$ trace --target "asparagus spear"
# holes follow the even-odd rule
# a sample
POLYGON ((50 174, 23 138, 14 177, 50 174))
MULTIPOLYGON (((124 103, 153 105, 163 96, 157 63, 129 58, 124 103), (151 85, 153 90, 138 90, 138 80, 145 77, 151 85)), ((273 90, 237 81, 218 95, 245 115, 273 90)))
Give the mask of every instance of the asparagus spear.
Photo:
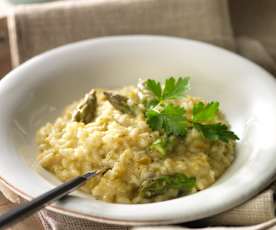
POLYGON ((96 113, 97 102, 96 91, 94 90, 93 89, 90 93, 86 94, 84 99, 80 102, 73 114, 72 117, 72 119, 73 121, 82 122, 86 124, 92 122, 95 117, 96 113))
POLYGON ((132 109, 127 103, 128 98, 121 95, 115 94, 113 94, 108 92, 104 92, 104 96, 105 95, 107 100, 111 103, 114 108, 122 112, 123 113, 128 113, 134 115, 134 111, 132 109))
POLYGON ((140 194, 145 198, 151 198, 160 195, 164 194, 170 190, 171 189, 176 189, 180 195, 185 195, 189 194, 196 185, 196 179, 193 177, 187 177, 186 175, 177 173, 179 174, 169 175, 164 175, 156 178, 150 179, 145 180, 141 185, 140 188, 140 194))

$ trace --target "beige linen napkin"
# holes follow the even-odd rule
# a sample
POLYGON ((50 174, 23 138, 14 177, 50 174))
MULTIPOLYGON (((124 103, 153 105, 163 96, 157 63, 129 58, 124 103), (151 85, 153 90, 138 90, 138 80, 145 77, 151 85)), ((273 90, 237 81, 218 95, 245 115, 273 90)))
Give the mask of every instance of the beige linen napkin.
POLYGON ((13 52, 13 61, 15 65, 22 62, 35 55, 44 51, 67 43, 95 37, 112 35, 133 34, 160 34, 174 36, 185 37, 208 42, 230 49, 234 49, 234 42, 228 13, 227 0, 209 0, 207 4, 205 0, 90 0, 77 1, 57 2, 43 5, 36 5, 20 7, 16 10, 14 20, 9 20, 10 22, 13 52))
MULTIPOLYGON (((158 34, 190 38, 207 42, 238 52, 263 66, 272 72, 275 71, 275 63, 266 50, 258 41, 247 38, 234 39, 228 9, 228 2, 224 0, 108 0, 83 0, 77 1, 58 2, 49 4, 18 7, 9 18, 9 28, 10 32, 13 62, 15 66, 31 57, 44 51, 67 43, 84 39, 102 36, 124 34, 158 34)), ((270 188, 241 206, 217 216, 200 221, 200 225, 247 225, 258 224, 274 218, 274 202, 273 198, 274 190, 270 188)), ((44 210, 39 214, 45 229, 71 229, 126 229, 128 228, 112 225, 107 225, 65 216, 44 210)), ((273 220, 263 225, 255 226, 255 229, 264 229, 274 224, 273 220)), ((6 196, 14 202, 14 198, 4 187, 6 196)))

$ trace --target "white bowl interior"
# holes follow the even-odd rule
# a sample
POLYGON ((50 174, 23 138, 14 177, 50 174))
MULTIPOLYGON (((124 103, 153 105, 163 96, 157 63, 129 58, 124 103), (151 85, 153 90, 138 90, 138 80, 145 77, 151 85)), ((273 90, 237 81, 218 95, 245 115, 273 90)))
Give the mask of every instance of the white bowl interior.
POLYGON ((189 94, 220 102, 222 108, 233 129, 240 138, 237 148, 237 156, 233 165, 215 185, 203 191, 193 195, 160 203, 141 205, 132 205, 110 204, 90 199, 77 197, 71 198, 70 202, 58 203, 59 207, 94 217, 106 218, 106 222, 115 222, 126 221, 143 223, 150 221, 174 222, 191 220, 210 215, 235 206, 254 194, 267 184, 269 180, 275 172, 275 166, 272 160, 275 153, 276 115, 276 87, 274 79, 266 72, 259 67, 242 58, 227 51, 202 43, 185 40, 162 37, 140 36, 98 39, 66 46, 42 55, 26 63, 8 75, 0 84, 0 104, 3 109, 0 118, 0 144, 2 148, 0 155, 0 175, 12 185, 28 195, 34 197, 50 189, 57 181, 38 166, 35 159, 37 151, 35 143, 35 134, 38 128, 47 122, 52 121, 63 112, 65 106, 80 98, 92 88, 100 87, 109 88, 116 88, 131 84, 136 84, 138 78, 145 78, 163 79, 169 76, 190 76, 192 88, 189 94))

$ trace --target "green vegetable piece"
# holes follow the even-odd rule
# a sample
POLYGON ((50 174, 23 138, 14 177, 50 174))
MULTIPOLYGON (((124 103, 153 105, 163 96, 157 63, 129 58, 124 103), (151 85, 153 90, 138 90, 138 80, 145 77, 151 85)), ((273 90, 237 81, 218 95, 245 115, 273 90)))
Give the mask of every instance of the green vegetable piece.
POLYGON ((149 147, 153 150, 154 150, 158 151, 162 156, 168 155, 167 154, 172 152, 176 144, 176 137, 174 136, 165 136, 163 137, 162 137, 153 142, 151 146, 149 147))
POLYGON ((182 107, 171 104, 169 104, 160 107, 160 111, 155 107, 146 111, 146 118, 149 125, 151 129, 155 130, 159 130, 163 129, 167 135, 173 134, 174 135, 179 136, 183 136, 186 134, 187 130, 188 123, 184 115, 185 111, 182 107))
POLYGON ((127 103, 128 98, 127 97, 116 94, 108 93, 109 92, 104 92, 104 94, 106 98, 111 104, 113 107, 123 113, 128 113, 134 115, 134 111, 131 108, 127 103))
POLYGON ((165 84, 163 92, 162 97, 163 100, 168 99, 178 99, 184 97, 185 92, 190 88, 189 79, 188 77, 184 78, 181 78, 181 77, 176 80, 175 78, 171 77, 165 81, 165 84))
MULTIPOLYGON (((192 119, 188 120, 185 116, 185 111, 182 107, 170 104, 166 100, 183 98, 185 93, 189 88, 189 78, 177 78, 171 77, 165 81, 163 88, 159 82, 150 79, 143 83, 143 87, 146 88, 149 96, 145 97, 143 102, 145 106, 145 114, 148 125, 153 130, 157 130, 163 132, 168 136, 172 135, 179 136, 185 136, 189 128, 196 128, 205 137, 210 140, 220 140, 226 142, 230 140, 238 140, 239 138, 223 124, 206 124, 206 122, 212 122, 216 120, 219 110, 219 103, 215 101, 211 102, 206 105, 201 101, 194 105, 192 113, 192 119)), ((153 143, 153 147, 163 155, 166 153, 166 141, 161 139, 153 143)))
POLYGON ((96 113, 97 102, 96 91, 94 90, 93 89, 90 93, 86 94, 84 99, 81 101, 72 115, 72 119, 73 121, 82 122, 86 124, 87 124, 93 121, 95 117, 96 113))
POLYGON ((156 100, 160 101, 170 99, 178 99, 184 97, 185 92, 190 88, 189 82, 189 78, 181 78, 176 79, 173 77, 169 78, 165 82, 163 89, 162 88, 160 82, 150 79, 145 82, 145 85, 148 90, 152 92, 152 93, 155 97, 156 100))
POLYGON ((149 79, 149 81, 148 79, 145 83, 146 88, 151 91, 158 100, 160 100, 162 95, 162 91, 160 82, 158 82, 154 80, 149 79))
POLYGON ((189 194, 196 185, 196 178, 194 177, 187 177, 186 175, 182 174, 175 174, 173 175, 166 175, 151 179, 146 180, 141 184, 140 189, 140 193, 142 197, 147 198, 152 198, 156 196, 165 194, 171 189, 176 189, 180 195, 185 195, 189 194))
MULTIPOLYGON (((151 90, 149 90, 147 86, 147 82, 148 81, 139 79, 139 81, 137 85, 137 94, 139 98, 142 102, 143 103, 153 100, 156 100, 156 97, 151 90)), ((160 88, 161 90, 161 87, 160 88)))
POLYGON ((218 117, 217 116, 219 109, 219 102, 211 102, 206 105, 202 102, 198 102, 198 103, 194 105, 193 110, 193 118, 192 118, 194 122, 209 122, 214 120, 218 117))
POLYGON ((146 109, 152 109, 159 104, 159 101, 155 99, 151 99, 153 100, 144 100, 143 103, 146 109))
POLYGON ((217 124, 213 124, 203 125, 198 123, 194 123, 194 127, 200 132, 201 132, 206 139, 217 141, 215 140, 220 140, 227 143, 230 140, 239 140, 239 138, 234 132, 230 131, 226 125, 224 124, 219 123, 217 124))

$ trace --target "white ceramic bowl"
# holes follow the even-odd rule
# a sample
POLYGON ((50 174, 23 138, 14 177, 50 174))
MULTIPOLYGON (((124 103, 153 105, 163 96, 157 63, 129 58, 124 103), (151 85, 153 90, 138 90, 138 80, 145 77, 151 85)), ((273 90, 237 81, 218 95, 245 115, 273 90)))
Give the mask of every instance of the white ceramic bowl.
POLYGON ((69 200, 49 206, 48 209, 65 214, 101 222, 121 224, 158 224, 182 222, 189 221, 209 216, 229 209, 247 200, 267 185, 276 171, 275 157, 276 143, 276 86, 275 81, 269 73, 244 58, 225 50, 199 42, 183 39, 153 36, 123 36, 97 39, 67 45, 38 56, 25 63, 8 74, 0 84, 0 104, 1 108, 0 121, 0 174, 3 181, 15 192, 26 199, 31 199, 52 188, 54 184, 49 175, 41 170, 42 174, 37 173, 37 165, 35 158, 37 150, 35 144, 34 138, 37 128, 49 121, 53 121, 63 110, 65 106, 78 99, 93 87, 103 87, 112 88, 136 83, 138 78, 149 78, 163 79, 169 76, 191 76, 192 89, 190 94, 221 102, 222 109, 226 114, 234 130, 240 138, 237 148, 237 156, 235 162, 225 174, 210 188, 192 195, 172 200, 157 203, 136 205, 112 204, 82 197, 72 196, 69 200))

